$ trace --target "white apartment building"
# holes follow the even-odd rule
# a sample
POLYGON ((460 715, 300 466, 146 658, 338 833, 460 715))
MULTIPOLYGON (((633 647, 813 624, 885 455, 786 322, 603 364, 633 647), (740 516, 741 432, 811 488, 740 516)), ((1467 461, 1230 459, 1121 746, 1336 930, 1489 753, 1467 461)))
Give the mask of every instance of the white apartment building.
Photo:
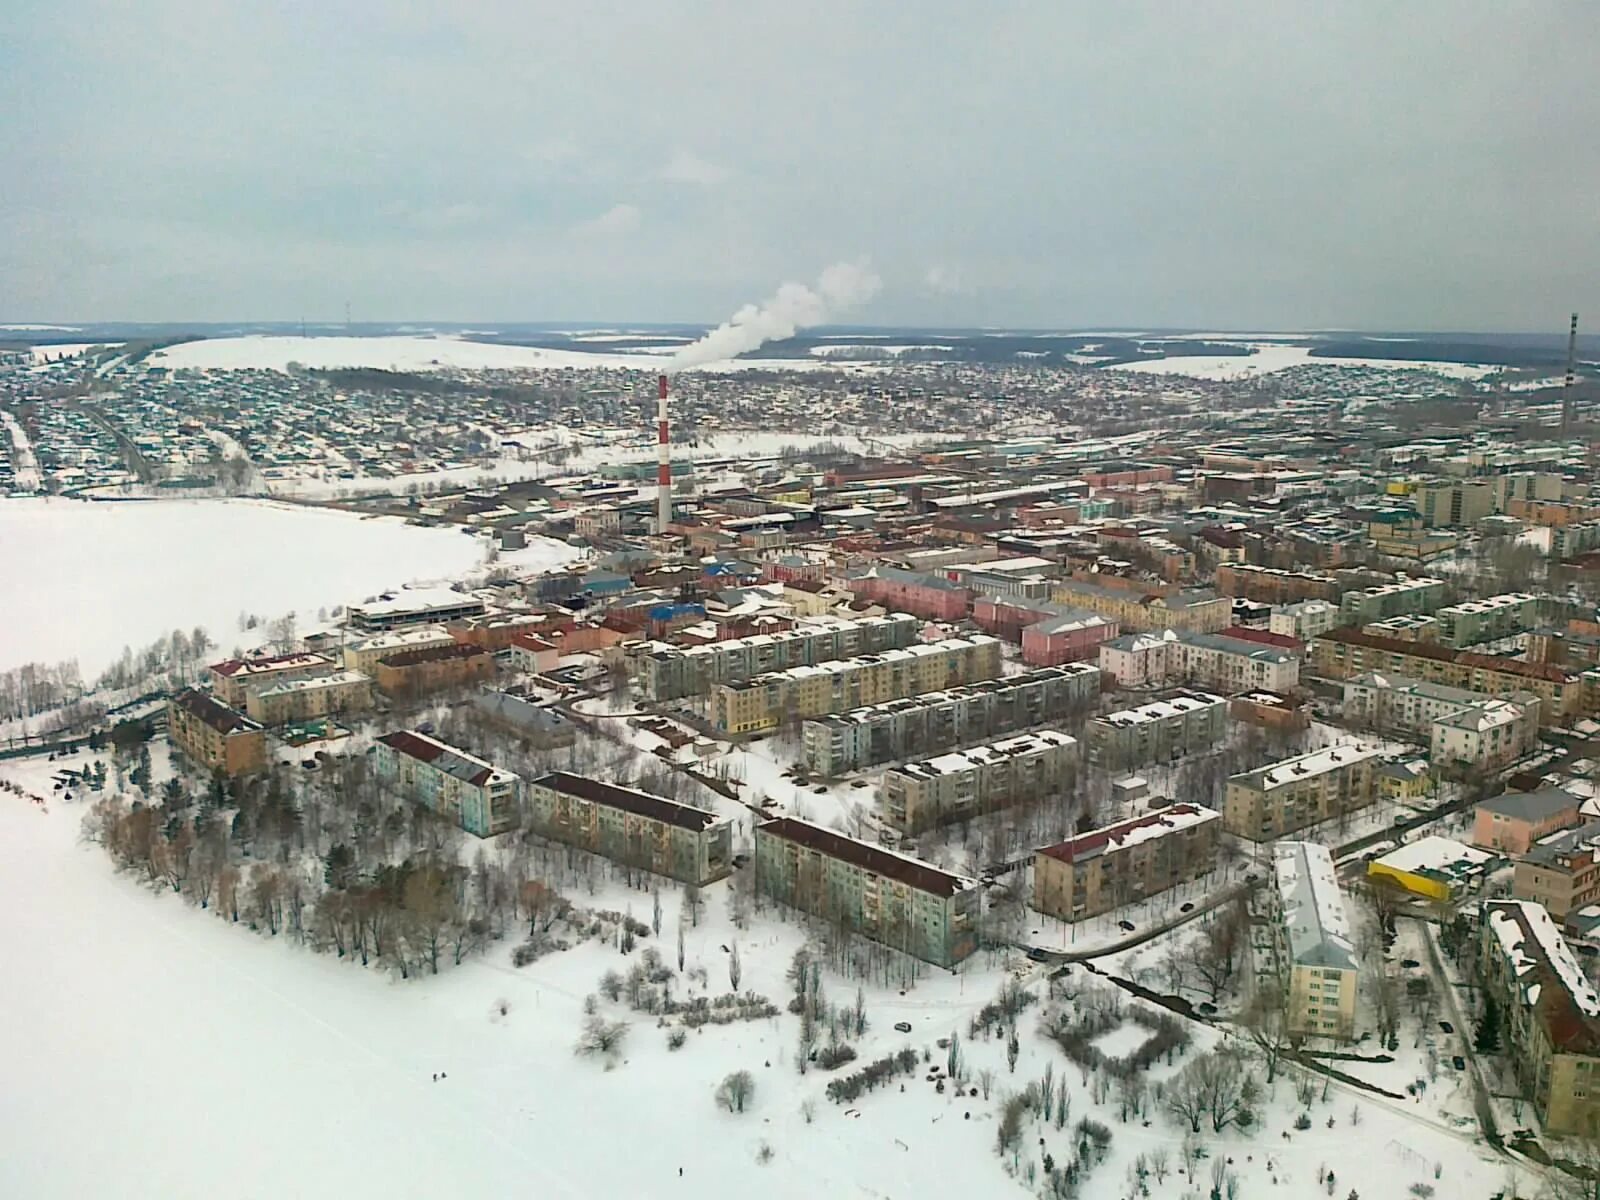
POLYGON ((1340 611, 1338 605, 1328 601, 1311 599, 1274 608, 1269 619, 1269 631, 1274 634, 1306 641, 1340 624, 1340 611))
POLYGON ((1347 721, 1383 732, 1406 734, 1424 739, 1430 744, 1430 757, 1435 765, 1460 764, 1490 768, 1513 762, 1538 746, 1539 698, 1530 692, 1517 692, 1497 697, 1398 675, 1369 672, 1345 681, 1343 711, 1347 721))
POLYGON ((1131 634, 1102 643, 1099 662, 1102 672, 1114 678, 1120 686, 1131 687, 1189 684, 1208 687, 1227 694, 1259 690, 1286 693, 1298 687, 1300 662, 1296 656, 1246 640, 1217 634, 1167 630, 1160 634, 1131 634))

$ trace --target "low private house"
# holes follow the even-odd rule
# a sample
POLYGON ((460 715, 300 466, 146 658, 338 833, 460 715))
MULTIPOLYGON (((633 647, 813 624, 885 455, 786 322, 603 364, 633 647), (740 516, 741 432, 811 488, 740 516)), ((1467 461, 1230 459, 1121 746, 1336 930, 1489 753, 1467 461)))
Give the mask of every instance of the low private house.
POLYGON ((1594 1135, 1600 1120, 1600 998, 1550 914, 1538 903, 1515 900, 1497 900, 1486 903, 1479 926, 1478 975, 1485 995, 1493 997, 1504 1019, 1507 1058, 1547 1133, 1594 1135))
POLYGON ((375 677, 378 689, 386 695, 399 698, 412 698, 452 688, 468 686, 492 678, 495 671, 495 660, 492 653, 481 647, 453 643, 449 645, 400 653, 378 661, 375 677))
POLYGON ((1458 902, 1463 896, 1479 887, 1498 861, 1495 855, 1443 836, 1431 835, 1406 844, 1369 862, 1367 876, 1371 884, 1394 887, 1427 900, 1446 904, 1458 902))
POLYGON ((191 688, 178 693, 169 701, 167 711, 169 739, 191 761, 207 770, 232 777, 264 770, 266 766, 266 736, 262 725, 203 691, 191 688))
POLYGON ((1351 929, 1330 850, 1316 843, 1283 841, 1274 845, 1276 940, 1285 999, 1285 1028, 1291 1035, 1348 1040, 1354 1036, 1359 968, 1351 929))
POLYGON ((1035 852, 1032 908, 1065 921, 1083 920, 1160 893, 1209 873, 1216 866, 1220 813, 1192 803, 1182 803, 1094 830, 1035 852))
POLYGON ((1479 848, 1497 851, 1508 856, 1524 855, 1535 843, 1556 832, 1579 824, 1582 800, 1572 793, 1553 787, 1530 792, 1508 792, 1481 802, 1475 808, 1471 844, 1479 848))

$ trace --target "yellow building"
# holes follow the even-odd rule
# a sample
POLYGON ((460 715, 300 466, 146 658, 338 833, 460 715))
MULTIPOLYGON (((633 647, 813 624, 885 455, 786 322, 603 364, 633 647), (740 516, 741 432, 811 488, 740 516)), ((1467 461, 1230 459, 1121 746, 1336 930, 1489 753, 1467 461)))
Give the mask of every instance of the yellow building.
POLYGON ((168 730, 171 743, 198 765, 229 777, 264 770, 266 765, 265 733, 261 725, 202 691, 188 689, 175 695, 168 703, 168 730))
POLYGON ((1495 862, 1494 855, 1442 836, 1429 836, 1407 844, 1368 863, 1368 881, 1376 886, 1394 887, 1427 900, 1449 904, 1477 886, 1495 862))
POLYGON ((1378 791, 1380 798, 1397 803, 1409 803, 1425 799, 1433 789, 1432 774, 1425 759, 1415 759, 1410 761, 1385 763, 1377 772, 1378 791))
POLYGON ((245 710, 250 719, 269 726, 314 719, 341 713, 366 711, 373 706, 372 680, 366 675, 353 671, 344 671, 322 677, 289 681, 249 692, 246 697, 245 710))

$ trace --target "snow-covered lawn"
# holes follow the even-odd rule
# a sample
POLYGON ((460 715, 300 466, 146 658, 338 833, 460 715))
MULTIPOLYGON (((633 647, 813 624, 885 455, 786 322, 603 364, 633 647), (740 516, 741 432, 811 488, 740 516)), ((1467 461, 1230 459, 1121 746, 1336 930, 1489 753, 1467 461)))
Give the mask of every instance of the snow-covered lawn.
MULTIPOLYGON (((7 558, 0 580, 0 670, 31 661, 77 659, 86 678, 93 678, 129 644, 136 649, 173 630, 204 626, 222 649, 258 644, 263 635, 237 626, 242 611, 271 618, 298 609, 304 630, 321 608, 343 605, 410 581, 454 578, 483 564, 483 545, 452 528, 420 528, 392 518, 363 518, 346 513, 248 501, 77 502, 63 499, 0 500, 0 544, 7 558)), ((567 560, 578 552, 558 543, 542 541, 506 560, 518 566, 541 566, 567 560)))
MULTIPOLYGON (((1071 1121, 1088 1115, 1112 1128, 1109 1157, 1090 1174, 1083 1197, 1123 1197, 1134 1158, 1166 1148, 1175 1167, 1180 1133, 1168 1116, 1119 1122, 1114 1097, 1097 1105, 1057 1047, 1037 1033, 1040 1003, 1023 1012, 1016 1073, 1007 1070, 1003 1038, 969 1038, 967 1021, 998 992, 1005 970, 979 956, 960 976, 932 970, 913 988, 866 986, 867 1029, 857 1062, 835 1072, 795 1072, 796 1016, 705 1028, 674 1053, 651 1018, 636 1015, 615 1070, 573 1055, 583 1001, 606 969, 625 969, 634 961, 594 941, 515 970, 504 944, 437 977, 404 982, 231 925, 114 873, 102 852, 77 840, 82 807, 51 802, 47 810, 0 792, 0 957, 9 967, 0 996, 0 1195, 24 1197, 258 1197, 623 1196, 908 1197, 1026 1196, 993 1152, 1002 1098, 1051 1069, 1072 1091, 1071 1121), (823 1098, 827 1081, 904 1046, 931 1050, 931 1062, 843 1107, 823 1098), (992 1097, 939 1092, 926 1075, 946 1060, 935 1039, 958 1032, 970 1081, 993 1071, 992 1097), (751 1111, 732 1116, 713 1105, 716 1083, 742 1068, 757 1085, 751 1111)), ((1405 1200, 1410 1183, 1437 1180, 1439 1197, 1487 1198, 1506 1174, 1467 1138, 1415 1120, 1405 1106, 1373 1103, 1340 1086, 1312 1106, 1312 1128, 1293 1132, 1293 1084, 1280 1079, 1253 1135, 1202 1133, 1211 1155, 1190 1179, 1150 1180, 1154 1200, 1180 1198, 1220 1159, 1230 1159, 1246 1195, 1314 1196, 1321 1168, 1337 1170, 1339 1198, 1356 1188, 1363 1200, 1405 1200)), ((743 932, 728 922, 725 884, 707 889, 705 917, 685 935, 687 965, 704 967, 712 994, 727 990, 727 946, 739 942, 745 988, 786 1005, 785 971, 803 931, 768 908, 743 932)), ((1021 1162, 1037 1166, 1041 1137, 1058 1162, 1071 1155, 1075 1136, 1026 1119, 1020 1140, 1021 1162)), ((0 762, 0 775, 39 791, 65 762, 0 762)), ((650 913, 649 894, 615 889, 575 902, 650 913)), ((661 952, 672 962, 680 895, 666 889, 661 952)), ((851 1004, 857 984, 828 971, 823 982, 833 1004, 851 1004)), ((1044 973, 1034 969, 1027 986, 1042 997, 1044 973)), ((1217 1031, 1197 1027, 1200 1046, 1214 1044, 1217 1031)))
MULTIPOLYGON (((401 371, 423 371, 452 368, 486 370, 614 368, 659 371, 664 361, 661 352, 589 352, 482 342, 447 336, 382 336, 374 337, 253 335, 210 339, 184 343, 156 351, 146 360, 150 366, 171 369, 233 370, 254 368, 284 371, 293 363, 309 368, 367 367, 401 371)), ((713 371, 760 369, 803 370, 840 367, 808 356, 800 359, 738 359, 695 368, 713 371)), ((853 369, 862 370, 867 364, 854 364, 853 369)))
POLYGON ((9 440, 11 451, 15 484, 21 490, 35 490, 41 485, 41 476, 33 449, 25 430, 12 412, 8 410, 0 412, 0 420, 5 426, 4 434, 9 440))

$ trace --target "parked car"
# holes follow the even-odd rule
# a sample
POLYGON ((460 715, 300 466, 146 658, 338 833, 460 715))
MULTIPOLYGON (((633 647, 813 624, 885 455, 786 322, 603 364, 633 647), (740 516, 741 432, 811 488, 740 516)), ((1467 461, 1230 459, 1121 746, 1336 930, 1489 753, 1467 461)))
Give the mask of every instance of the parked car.
POLYGON ((1452 1056, 1452 1064, 1456 1070, 1465 1070, 1466 1064, 1463 1056, 1459 1055, 1452 1056))
POLYGON ((1118 927, 1124 931, 1129 932, 1133 932, 1136 927, 1133 922, 1125 920, 1118 922, 1118 927))
POLYGON ((903 1021, 895 1023, 894 1027, 895 1031, 902 1033, 908 1033, 912 1032, 912 1025, 908 1022, 903 1021))
POLYGON ((1029 947, 1025 952, 1026 957, 1035 962, 1046 962, 1050 960, 1050 956, 1048 952, 1038 947, 1029 947))
POLYGON ((1190 913, 1194 908, 1194 904, 1191 902, 1186 902, 1180 906, 1180 913, 1190 913))
POLYGON ((1439 1025, 1442 1031, 1447 1034, 1454 1034, 1454 1027, 1450 1022, 1441 1020, 1439 1021, 1439 1025))

